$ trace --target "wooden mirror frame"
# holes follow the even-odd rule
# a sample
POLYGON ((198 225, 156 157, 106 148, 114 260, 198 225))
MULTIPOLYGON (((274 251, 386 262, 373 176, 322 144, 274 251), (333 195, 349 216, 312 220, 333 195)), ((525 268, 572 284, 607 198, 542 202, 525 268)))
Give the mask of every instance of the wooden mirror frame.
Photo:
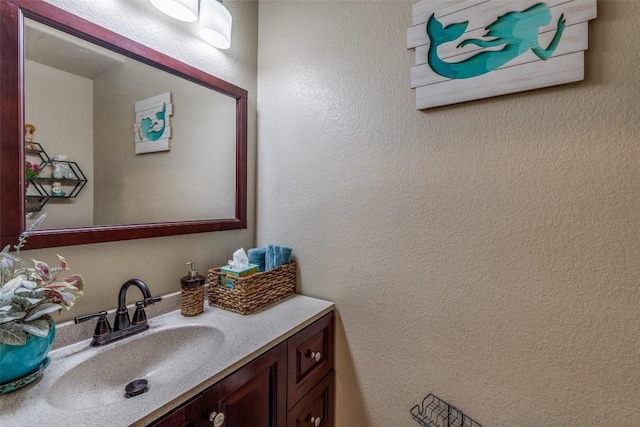
POLYGON ((29 238, 25 249, 33 249, 104 242, 247 228, 247 91, 78 17, 41 0, 0 0, 0 212, 0 235, 2 247, 16 244, 19 236, 25 229, 24 169, 25 165, 24 138, 23 60, 24 30, 23 17, 29 18, 78 37, 236 99, 236 185, 235 218, 204 220, 80 227, 76 228, 46 229, 34 231, 29 238))

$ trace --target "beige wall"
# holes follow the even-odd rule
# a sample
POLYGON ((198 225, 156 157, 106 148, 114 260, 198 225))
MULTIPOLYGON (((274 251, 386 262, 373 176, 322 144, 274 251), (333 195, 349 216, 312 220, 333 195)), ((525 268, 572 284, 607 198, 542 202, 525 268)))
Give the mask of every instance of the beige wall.
MULTIPOLYGON (((231 48, 223 52, 204 43, 197 35, 194 26, 165 17, 146 1, 100 1, 50 0, 51 3, 182 61, 248 90, 249 96, 248 139, 248 183, 248 229, 232 231, 68 247, 23 252, 26 259, 34 258, 55 264, 57 252, 64 255, 74 273, 84 274, 87 284, 86 293, 71 311, 62 313, 55 321, 67 320, 77 315, 113 308, 117 305, 117 293, 121 284, 129 278, 136 277, 144 280, 155 294, 164 294, 180 290, 180 277, 187 273, 186 261, 194 259, 201 272, 226 262, 237 247, 251 247, 254 241, 255 227, 255 158, 256 124, 257 23, 258 5, 254 2, 224 2, 233 15, 234 23, 231 48)), ((130 302, 140 298, 135 290, 130 292, 130 302)))
MULTIPOLYGON (((92 80, 31 61, 25 60, 25 122, 34 124, 36 129, 34 142, 40 143, 51 160, 58 154, 68 154, 68 160, 76 162, 82 172, 88 180, 78 197, 71 199, 59 199, 49 200, 39 213, 34 213, 28 223, 29 225, 42 214, 47 214, 46 227, 51 228, 60 228, 80 225, 84 226, 93 224, 93 129, 93 84, 92 80)), ((49 167, 41 172, 41 176, 50 177, 53 169, 49 167)), ((31 185, 28 195, 38 195, 37 191, 31 185)), ((46 191, 51 192, 51 185, 43 184, 46 191)), ((68 193, 74 188, 65 186, 63 190, 68 193)), ((40 159, 36 156, 31 161, 40 159)))
POLYGON ((598 1, 599 17, 590 23, 585 82, 418 112, 408 81, 414 53, 406 50, 406 30, 411 22, 411 2, 399 1, 266 1, 259 4, 258 243, 291 244, 299 260, 302 293, 335 301, 339 312, 337 342, 337 426, 417 426, 408 411, 430 392, 452 402, 485 426, 640 426, 640 149, 640 82, 637 69, 640 38, 635 38, 640 1, 598 1))
POLYGON ((128 58, 124 63, 103 73, 94 81, 95 93, 95 213, 94 224, 147 223, 151 222, 201 220, 212 218, 233 218, 235 214, 235 132, 236 100, 186 80, 156 69, 146 64, 128 58), (166 92, 170 93, 174 113, 169 118, 171 130, 170 151, 141 154, 135 154, 133 125, 136 116, 135 103, 166 92), (190 207, 186 211, 185 202, 190 207))

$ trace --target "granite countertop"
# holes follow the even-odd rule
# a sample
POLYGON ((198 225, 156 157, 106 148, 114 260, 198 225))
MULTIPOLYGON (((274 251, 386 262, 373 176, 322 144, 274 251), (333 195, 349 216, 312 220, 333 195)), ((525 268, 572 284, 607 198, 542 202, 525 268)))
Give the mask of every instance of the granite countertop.
MULTIPOLYGON (((258 356, 333 310, 333 303, 295 294, 254 314, 242 315, 212 307, 205 303, 204 313, 193 317, 185 317, 177 310, 149 319, 150 330, 102 347, 89 347, 90 335, 83 341, 68 345, 50 352, 51 362, 40 379, 22 389, 0 396, 0 426, 32 425, 51 426, 144 426, 217 382, 258 356), (56 389, 65 393, 56 393, 50 389, 65 380, 64 374, 75 369, 82 369, 82 363, 93 357, 98 357, 107 352, 102 358, 106 361, 104 369, 126 371, 128 357, 135 358, 143 357, 149 360, 162 360, 163 355, 153 354, 128 354, 131 350, 135 353, 136 346, 129 343, 157 331, 174 329, 183 326, 207 332, 209 326, 216 339, 199 339, 192 343, 192 351, 211 359, 197 369, 177 363, 174 368, 179 380, 169 384, 154 384, 153 369, 149 368, 149 392, 126 399, 124 389, 128 381, 113 386, 117 392, 102 393, 96 401, 86 399, 82 394, 89 395, 105 385, 100 373, 83 375, 78 390, 56 389), (75 398, 66 398, 67 393, 75 398)), ((167 343, 167 353, 172 346, 167 343)))

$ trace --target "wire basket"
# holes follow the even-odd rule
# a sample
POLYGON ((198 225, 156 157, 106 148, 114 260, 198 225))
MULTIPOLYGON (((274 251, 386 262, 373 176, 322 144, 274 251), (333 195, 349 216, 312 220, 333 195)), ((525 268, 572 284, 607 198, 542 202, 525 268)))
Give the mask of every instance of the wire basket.
POLYGON ((483 426, 467 416, 455 406, 451 405, 432 394, 430 394, 422 400, 421 405, 415 405, 410 411, 414 420, 423 426, 428 427, 481 427, 483 426))

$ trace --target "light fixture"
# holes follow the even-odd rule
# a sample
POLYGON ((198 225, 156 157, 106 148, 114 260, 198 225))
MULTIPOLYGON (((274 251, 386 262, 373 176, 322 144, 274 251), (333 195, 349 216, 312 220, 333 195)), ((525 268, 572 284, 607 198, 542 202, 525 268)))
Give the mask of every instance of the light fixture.
POLYGON ((198 19, 198 0, 150 0, 151 4, 164 13, 176 19, 187 22, 196 22, 198 19))
POLYGON ((221 49, 229 49, 231 40, 232 17, 230 13, 223 4, 221 0, 201 0, 201 12, 199 20, 200 30, 200 34, 205 41, 215 47, 221 49))

